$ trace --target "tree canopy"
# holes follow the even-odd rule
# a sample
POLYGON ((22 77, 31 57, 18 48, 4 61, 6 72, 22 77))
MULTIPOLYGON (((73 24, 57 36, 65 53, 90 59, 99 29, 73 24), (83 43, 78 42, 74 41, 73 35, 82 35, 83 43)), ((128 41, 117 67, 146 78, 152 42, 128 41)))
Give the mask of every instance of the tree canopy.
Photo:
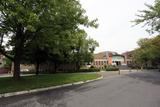
POLYGON ((88 17, 85 15, 85 11, 81 6, 81 5, 78 0, 24 0, 1 0, 0 3, 0 42, 1 40, 0 48, 0 52, 8 58, 14 61, 14 77, 19 79, 20 75, 20 64, 22 59, 22 55, 25 54, 25 49, 33 43, 36 42, 37 47, 41 48, 46 47, 50 49, 51 50, 52 48, 52 54, 56 54, 60 53, 59 49, 68 49, 69 45, 67 42, 71 39, 73 34, 77 35, 79 30, 81 30, 78 26, 82 25, 86 27, 97 27, 96 20, 94 20, 90 21, 88 17), (7 51, 7 46, 10 50, 11 54, 7 51), (64 38, 68 38, 66 39, 63 41, 64 38))
MULTIPOLYGON (((134 60, 139 64, 142 66, 147 67, 152 66, 156 67, 160 65, 160 37, 159 35, 155 37, 148 39, 150 38, 145 38, 138 41, 139 48, 137 48, 134 52, 134 60)), ((146 26, 147 26, 150 28, 146 30, 151 34, 156 33, 160 34, 160 0, 155 0, 154 4, 152 5, 144 4, 149 8, 146 10, 138 11, 140 12, 137 16, 139 17, 133 21, 137 24, 139 24, 143 23, 145 27, 146 26)))
POLYGON ((155 36, 157 37, 154 37, 150 39, 144 38, 146 39, 142 39, 138 42, 139 48, 137 48, 134 52, 134 59, 138 64, 147 68, 150 67, 157 68, 160 64, 160 36, 155 36))

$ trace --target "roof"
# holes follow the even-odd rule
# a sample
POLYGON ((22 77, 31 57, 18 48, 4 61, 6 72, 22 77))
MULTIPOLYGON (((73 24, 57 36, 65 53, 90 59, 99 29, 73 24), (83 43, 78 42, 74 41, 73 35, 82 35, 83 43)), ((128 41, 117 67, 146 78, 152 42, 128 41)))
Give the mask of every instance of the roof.
POLYGON ((94 59, 106 59, 110 56, 114 55, 118 55, 118 53, 116 52, 109 51, 105 51, 103 52, 99 52, 101 53, 94 54, 94 59))
POLYGON ((122 55, 126 55, 133 54, 135 52, 133 51, 128 51, 124 53, 122 53, 122 55))
POLYGON ((106 52, 100 52, 102 53, 94 54, 94 59, 106 59, 107 57, 106 52))
POLYGON ((134 51, 129 51, 122 54, 123 55, 128 59, 132 58, 133 54, 134 51))

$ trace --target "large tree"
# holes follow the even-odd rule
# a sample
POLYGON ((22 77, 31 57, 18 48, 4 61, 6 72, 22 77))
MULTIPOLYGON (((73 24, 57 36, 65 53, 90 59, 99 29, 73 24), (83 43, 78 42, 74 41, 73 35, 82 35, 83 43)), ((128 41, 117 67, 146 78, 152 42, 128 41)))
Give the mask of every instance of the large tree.
POLYGON ((1 0, 0 3, 0 36, 1 40, 0 49, 1 54, 5 55, 5 56, 13 61, 14 61, 14 77, 18 79, 19 77, 20 79, 20 65, 22 57, 22 55, 25 51, 24 50, 27 46, 29 44, 33 42, 34 42, 35 37, 43 35, 47 36, 51 34, 50 32, 52 32, 51 36, 60 35, 64 35, 61 33, 69 31, 69 33, 79 28, 80 24, 88 27, 91 26, 96 26, 95 22, 97 20, 89 21, 88 17, 84 15, 85 11, 82 8, 79 2, 80 1, 74 0, 24 0, 1 0), (7 51, 7 46, 13 54, 9 55, 7 51))
MULTIPOLYGON (((151 39, 143 39, 138 42, 139 46, 139 48, 135 50, 135 60, 136 60, 143 65, 147 66, 147 63, 154 63, 155 65, 159 65, 160 63, 159 64, 160 58, 159 60, 160 54, 160 36, 156 36, 158 37, 155 37, 151 39)), ((152 34, 154 33, 158 33, 159 35, 160 31, 160 0, 155 0, 154 4, 153 5, 149 5, 147 4, 145 5, 149 8, 148 9, 140 11, 140 12, 137 16, 139 17, 134 21, 136 24, 140 24, 142 23, 146 26, 148 27, 147 31, 152 34)))
MULTIPOLYGON (((53 37, 49 37, 49 41, 48 39, 47 41, 48 35, 47 38, 43 38, 43 36, 40 37, 42 38, 36 38, 34 43, 30 43, 26 49, 25 51, 27 51, 26 54, 23 55, 23 59, 24 63, 31 63, 36 65, 36 72, 37 76, 39 74, 39 70, 40 64, 48 63, 50 66, 50 64, 54 64, 55 65, 51 67, 53 68, 54 66, 55 68, 52 72, 52 73, 57 71, 57 68, 59 64, 72 64, 76 65, 78 71, 80 69, 81 65, 85 65, 83 64, 92 62, 93 58, 93 54, 95 49, 98 45, 98 43, 94 40, 90 38, 87 38, 87 35, 84 30, 78 30, 78 31, 71 34, 56 36, 52 39, 51 38, 53 37)), ((66 69, 60 68, 64 70, 66 69)))

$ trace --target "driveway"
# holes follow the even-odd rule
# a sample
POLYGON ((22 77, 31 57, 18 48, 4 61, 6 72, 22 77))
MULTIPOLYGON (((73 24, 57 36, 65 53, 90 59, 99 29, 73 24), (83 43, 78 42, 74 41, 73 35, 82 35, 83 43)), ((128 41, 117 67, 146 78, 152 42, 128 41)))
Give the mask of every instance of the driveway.
POLYGON ((70 87, 53 90, 33 94, 17 96, 8 98, 4 98, 0 99, 0 107, 160 107, 160 73, 156 72, 133 72, 131 73, 127 73, 123 75, 105 76, 103 80, 98 81, 81 85, 73 86, 70 87))

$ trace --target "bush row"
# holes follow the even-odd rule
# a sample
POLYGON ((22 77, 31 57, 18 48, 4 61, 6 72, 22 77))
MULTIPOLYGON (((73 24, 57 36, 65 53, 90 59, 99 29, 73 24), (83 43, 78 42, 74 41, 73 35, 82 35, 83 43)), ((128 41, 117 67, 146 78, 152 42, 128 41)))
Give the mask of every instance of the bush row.
POLYGON ((118 67, 114 66, 107 66, 106 68, 105 66, 105 71, 118 71, 120 69, 118 67))
POLYGON ((79 73, 80 72, 100 72, 100 69, 98 68, 90 68, 88 69, 80 69, 79 73))
MULTIPOLYGON (((80 69, 79 71, 61 71, 53 72, 51 73, 75 73, 84 72, 82 73, 89 72, 100 72, 100 69, 98 68, 82 68, 84 69, 80 69)), ((20 72, 23 74, 35 74, 35 71, 30 71, 28 72, 20 72)), ((38 73, 43 74, 50 74, 51 72, 47 71, 41 71, 38 73)))

